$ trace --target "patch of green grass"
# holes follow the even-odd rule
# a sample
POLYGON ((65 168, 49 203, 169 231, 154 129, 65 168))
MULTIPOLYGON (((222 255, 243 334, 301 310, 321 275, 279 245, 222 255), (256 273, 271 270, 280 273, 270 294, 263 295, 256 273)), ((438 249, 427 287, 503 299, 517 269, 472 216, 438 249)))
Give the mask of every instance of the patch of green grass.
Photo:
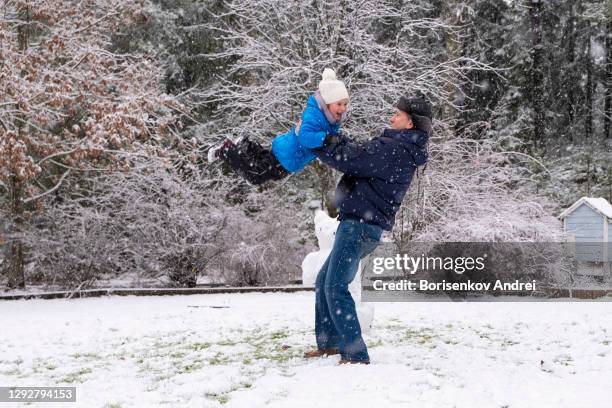
POLYGON ((77 352, 77 353, 72 354, 72 357, 76 359, 84 358, 85 359, 99 359, 101 358, 98 354, 93 352, 81 353, 77 352))
POLYGON ((267 341, 265 334, 260 334, 254 335, 256 334, 251 334, 244 337, 243 342, 246 343, 253 345, 266 341, 267 341))
POLYGON ((432 329, 428 328, 424 328, 420 329, 408 329, 404 331, 404 335, 403 339, 405 340, 416 341, 417 344, 422 345, 429 343, 431 343, 434 339, 438 337, 434 333, 432 329))
MULTIPOLYGON (((249 330, 240 329, 232 331, 231 335, 217 341, 207 342, 194 341, 198 337, 188 337, 179 342, 174 338, 162 338, 155 336, 149 336, 149 347, 127 354, 138 366, 138 371, 144 376, 151 379, 151 390, 155 390, 159 383, 172 378, 177 375, 205 370, 207 365, 215 366, 237 364, 245 366, 252 365, 255 360, 263 360, 263 367, 276 366, 281 366, 289 360, 301 355, 301 351, 295 348, 285 346, 288 338, 300 332, 287 329, 270 330, 266 327, 257 327, 249 330), (223 351, 223 347, 231 347, 237 345, 246 346, 246 350, 238 352, 223 351), (170 368, 166 365, 170 357, 170 368)), ((243 381, 232 385, 232 389, 218 394, 210 394, 206 396, 222 404, 227 404, 234 390, 252 388, 251 376, 247 376, 243 381)), ((304 334, 311 334, 312 330, 303 330, 304 334)), ((77 374, 70 377, 78 377, 77 374)))
POLYGON ((273 340, 281 339, 286 338, 289 336, 287 332, 285 331, 279 330, 281 331, 275 331, 270 334, 270 338, 273 340))
POLYGON ((227 392, 223 393, 209 393, 205 394, 206 397, 217 401, 221 404, 225 404, 229 401, 231 393, 237 391, 241 389, 248 389, 252 387, 252 384, 248 382, 242 382, 233 385, 227 392))
POLYGON ((83 376, 92 372, 93 371, 89 368, 82 368, 78 370, 70 373, 61 378, 60 381, 61 382, 67 383, 84 382, 84 380, 83 376))
MULTIPOLYGON (((269 332, 262 328, 258 328, 250 332, 237 342, 229 342, 233 345, 238 343, 245 344, 252 347, 252 351, 248 352, 248 356, 246 358, 243 353, 239 354, 244 357, 241 364, 248 365, 253 364, 253 360, 267 360, 281 364, 301 354, 298 350, 294 350, 284 344, 284 340, 291 336, 289 330, 277 330, 269 332)), ((212 364, 219 364, 225 363, 229 360, 226 358, 221 360, 217 357, 213 357, 212 364)), ((224 341, 216 344, 224 345, 228 343, 224 341)), ((310 330, 304 330, 304 333, 310 333, 310 330)))
POLYGON ((174 359, 184 358, 186 355, 186 353, 182 351, 175 351, 171 353, 170 352, 169 357, 170 357, 174 359))
POLYGON ((229 363, 231 361, 229 357, 220 352, 217 352, 213 357, 208 360, 208 361, 210 365, 221 365, 229 363))
POLYGON ((178 340, 180 341, 164 341, 159 339, 154 342, 152 346, 156 349, 178 348, 180 348, 180 346, 184 344, 184 341, 178 340))
POLYGON ((104 405, 104 408, 122 408, 122 405, 118 403, 113 402, 109 402, 104 405))
POLYGON ((206 342, 202 343, 198 342, 196 342, 188 345, 188 348, 193 350, 198 351, 206 349, 210 347, 211 345, 211 343, 206 342))
POLYGON ((371 342, 367 345, 369 349, 370 348, 374 348, 382 346, 384 344, 382 340, 380 339, 378 339, 371 342))
POLYGON ((382 328, 390 331, 394 331, 401 330, 405 328, 405 325, 401 324, 388 324, 383 326, 382 327, 382 328))
POLYGON ((185 364, 185 363, 179 361, 173 363, 177 371, 176 372, 177 374, 188 373, 195 371, 202 368, 204 365, 202 361, 200 360, 195 360, 189 362, 185 364))
MULTIPOLYGON (((274 361, 282 364, 301 354, 297 349, 292 350, 291 348, 287 348, 282 342, 274 341, 270 342, 264 338, 264 341, 259 341, 249 344, 255 348, 252 353, 253 358, 256 360, 265 360, 274 361)), ((288 334, 284 332, 273 332, 268 338, 272 337, 273 340, 279 340, 288 337, 288 334)))
POLYGON ((255 349, 252 354, 254 359, 259 360, 267 360, 282 364, 302 354, 297 350, 285 349, 282 344, 278 343, 261 342, 254 345, 255 349))
POLYGON ((229 401, 229 397, 227 394, 207 393, 205 396, 210 399, 213 399, 217 401, 221 404, 223 405, 227 403, 229 401))
POLYGON ((52 363, 40 358, 35 358, 32 365, 32 372, 35 373, 43 373, 47 371, 51 371, 56 369, 57 367, 53 364, 52 363))

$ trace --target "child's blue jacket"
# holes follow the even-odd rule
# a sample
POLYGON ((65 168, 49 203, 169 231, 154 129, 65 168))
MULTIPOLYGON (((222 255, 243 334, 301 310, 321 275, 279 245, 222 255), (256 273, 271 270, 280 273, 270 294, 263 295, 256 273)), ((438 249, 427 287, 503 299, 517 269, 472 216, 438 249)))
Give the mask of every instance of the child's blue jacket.
POLYGON ((327 134, 338 134, 340 124, 331 124, 319 106, 314 95, 311 95, 308 100, 304 111, 302 115, 302 122, 300 128, 299 135, 296 135, 294 126, 289 132, 275 137, 272 142, 272 151, 276 158, 287 171, 293 173, 302 170, 305 166, 317 157, 309 150, 322 146, 327 134))

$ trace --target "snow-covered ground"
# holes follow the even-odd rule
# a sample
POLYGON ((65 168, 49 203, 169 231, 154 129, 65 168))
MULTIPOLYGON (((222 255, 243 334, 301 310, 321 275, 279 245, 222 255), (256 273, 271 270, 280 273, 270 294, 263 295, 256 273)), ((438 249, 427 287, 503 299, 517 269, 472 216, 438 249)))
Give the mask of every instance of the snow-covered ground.
POLYGON ((612 386, 612 303, 595 302, 561 303, 377 303, 372 332, 365 337, 373 364, 366 366, 337 366, 338 356, 311 360, 301 359, 302 351, 313 346, 314 292, 297 293, 206 295, 163 297, 110 297, 90 299, 10 301, 0 302, 0 385, 76 385, 78 402, 62 405, 70 407, 312 407, 486 407, 591 408, 611 406, 612 386))

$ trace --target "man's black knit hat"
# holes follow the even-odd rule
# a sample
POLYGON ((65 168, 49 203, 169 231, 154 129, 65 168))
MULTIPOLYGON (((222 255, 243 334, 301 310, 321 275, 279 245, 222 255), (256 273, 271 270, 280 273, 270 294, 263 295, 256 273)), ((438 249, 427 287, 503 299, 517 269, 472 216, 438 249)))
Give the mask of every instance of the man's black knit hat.
POLYGON ((425 98, 421 97, 412 97, 408 98, 401 96, 397 104, 397 108, 402 111, 403 111, 412 116, 413 115, 424 116, 432 120, 432 107, 430 103, 425 98))

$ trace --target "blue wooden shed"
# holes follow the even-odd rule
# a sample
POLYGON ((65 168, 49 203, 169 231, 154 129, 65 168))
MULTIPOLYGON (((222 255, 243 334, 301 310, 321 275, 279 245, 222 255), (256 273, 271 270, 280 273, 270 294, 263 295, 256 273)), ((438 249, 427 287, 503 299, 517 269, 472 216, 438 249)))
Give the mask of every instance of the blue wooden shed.
POLYGON ((612 242, 612 206, 605 198, 582 197, 558 216, 563 222, 564 229, 571 241, 576 242, 576 256, 579 262, 579 273, 600 276, 610 274, 612 252, 609 247, 612 242))

